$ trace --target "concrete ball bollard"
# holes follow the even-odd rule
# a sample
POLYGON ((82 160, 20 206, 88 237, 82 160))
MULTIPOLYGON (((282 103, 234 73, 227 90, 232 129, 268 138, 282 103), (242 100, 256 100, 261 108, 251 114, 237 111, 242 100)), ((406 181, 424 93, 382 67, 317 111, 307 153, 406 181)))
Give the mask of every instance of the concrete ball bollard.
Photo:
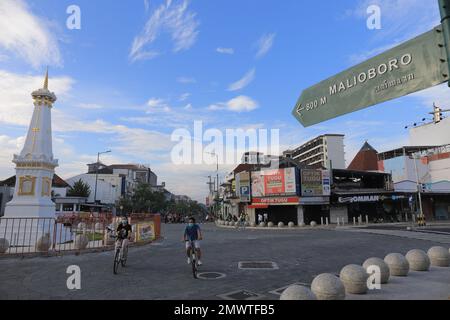
POLYGON ((274 223, 270 222, 269 222, 267 226, 270 228, 273 228, 274 227, 274 223))
POLYGON ((368 275, 366 271, 362 266, 356 265, 348 265, 343 268, 340 273, 340 279, 344 286, 347 293, 354 294, 366 294, 368 289, 367 284, 368 275))
POLYGON ((48 249, 49 251, 51 244, 50 235, 51 234, 47 233, 46 234, 39 237, 35 245, 35 247, 36 251, 41 252, 48 252, 48 249))
POLYGON ((414 249, 415 250, 411 250, 406 254, 406 258, 408 261, 410 266, 410 270, 417 271, 429 271, 431 262, 430 263, 430 259, 426 253, 422 250, 414 249))
POLYGON ((291 222, 289 222, 288 225, 289 228, 294 228, 295 227, 295 223, 291 222))
POLYGON ((263 228, 267 227, 266 226, 265 222, 261 222, 259 225, 259 227, 263 228))
POLYGON ((86 235, 82 234, 80 234, 75 237, 74 245, 76 250, 81 250, 86 249, 87 245, 88 247, 89 240, 86 235))
POLYGON ((83 231, 85 228, 86 230, 86 223, 82 222, 81 222, 77 225, 77 229, 83 231))
POLYGON ((449 267, 450 265, 450 253, 446 248, 442 247, 433 247, 428 250, 428 257, 430 258, 431 264, 432 266, 441 267, 449 267))
POLYGON ((318 300, 345 300, 345 288, 342 282, 335 275, 331 274, 321 274, 314 279, 311 285, 311 289, 313 293, 314 293, 318 300))
POLYGON ((376 266, 380 269, 381 275, 381 284, 385 284, 388 283, 390 276, 390 271, 389 267, 383 259, 377 258, 373 257, 375 258, 370 258, 365 261, 363 265, 363 267, 366 271, 367 272, 370 266, 376 266))
POLYGON ((1 240, 0 238, 0 254, 2 254, 6 253, 9 248, 9 241, 6 239, 2 238, 1 240))
POLYGON ((280 300, 291 300, 302 301, 317 300, 315 296, 309 288, 303 286, 297 285, 292 285, 283 291, 282 296, 281 294, 280 300))
POLYGON ((409 263, 407 259, 401 254, 397 253, 391 253, 386 256, 384 260, 389 267, 390 273, 393 276, 397 276, 404 277, 408 275, 409 271, 409 263))
POLYGON ((311 228, 312 227, 316 227, 317 226, 317 222, 313 221, 310 223, 311 228))
POLYGON ((279 222, 278 225, 279 228, 284 228, 284 226, 285 226, 283 222, 279 222))

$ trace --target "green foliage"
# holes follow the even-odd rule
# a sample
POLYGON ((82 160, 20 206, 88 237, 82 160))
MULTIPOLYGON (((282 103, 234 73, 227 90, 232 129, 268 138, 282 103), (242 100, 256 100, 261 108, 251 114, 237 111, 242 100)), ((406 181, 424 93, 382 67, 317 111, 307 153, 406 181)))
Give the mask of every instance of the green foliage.
POLYGON ((70 187, 67 193, 67 196, 76 197, 84 197, 88 198, 89 197, 91 193, 90 186, 86 183, 84 183, 81 179, 76 182, 75 182, 73 186, 70 187))

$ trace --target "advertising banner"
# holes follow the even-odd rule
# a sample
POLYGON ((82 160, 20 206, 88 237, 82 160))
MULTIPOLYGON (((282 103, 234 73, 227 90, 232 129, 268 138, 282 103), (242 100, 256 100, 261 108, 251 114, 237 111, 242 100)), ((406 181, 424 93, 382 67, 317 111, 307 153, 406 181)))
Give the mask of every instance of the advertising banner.
POLYGON ((301 169, 301 188, 302 196, 329 196, 331 193, 331 179, 329 171, 325 170, 305 169, 301 169))
POLYGON ((296 168, 285 168, 287 169, 271 170, 252 172, 251 176, 252 180, 252 197, 269 197, 273 196, 294 195, 296 194, 296 168))
POLYGON ((144 223, 139 223, 136 227, 137 232, 136 233, 136 241, 139 242, 144 242, 151 241, 156 239, 155 231, 154 222, 148 222, 144 223))

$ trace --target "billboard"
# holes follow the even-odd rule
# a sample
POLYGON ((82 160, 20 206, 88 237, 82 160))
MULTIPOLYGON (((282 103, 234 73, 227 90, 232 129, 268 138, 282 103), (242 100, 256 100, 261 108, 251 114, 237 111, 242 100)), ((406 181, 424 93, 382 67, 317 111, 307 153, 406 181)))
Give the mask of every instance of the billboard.
POLYGON ((136 227, 137 231, 136 236, 136 241, 138 242, 142 242, 151 241, 156 239, 154 222, 148 222, 144 223, 138 223, 136 227))
POLYGON ((301 193, 303 197, 312 196, 329 196, 331 193, 331 181, 330 172, 327 170, 303 169, 301 171, 301 193))
POLYGON ((259 197, 269 197, 274 196, 293 195, 297 195, 296 180, 296 168, 285 168, 287 169, 269 170, 252 172, 251 177, 251 185, 252 197, 258 198, 259 197))

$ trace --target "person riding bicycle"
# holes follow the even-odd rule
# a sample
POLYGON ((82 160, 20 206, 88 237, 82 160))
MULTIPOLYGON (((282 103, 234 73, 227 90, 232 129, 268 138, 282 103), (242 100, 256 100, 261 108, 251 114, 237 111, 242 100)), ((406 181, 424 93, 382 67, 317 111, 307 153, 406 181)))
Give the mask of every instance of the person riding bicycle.
POLYGON ((128 218, 124 217, 119 224, 116 231, 117 231, 117 239, 119 240, 123 240, 122 243, 122 249, 124 253, 127 247, 128 249, 128 244, 131 239, 132 229, 131 225, 128 222, 128 218))
POLYGON ((185 229, 184 234, 184 240, 186 243, 186 251, 188 259, 187 258, 187 263, 191 265, 191 243, 193 243, 196 251, 197 259, 197 263, 199 266, 202 265, 201 258, 200 241, 203 239, 201 230, 199 225, 195 223, 195 218, 191 217, 190 219, 189 217, 189 222, 185 229))

